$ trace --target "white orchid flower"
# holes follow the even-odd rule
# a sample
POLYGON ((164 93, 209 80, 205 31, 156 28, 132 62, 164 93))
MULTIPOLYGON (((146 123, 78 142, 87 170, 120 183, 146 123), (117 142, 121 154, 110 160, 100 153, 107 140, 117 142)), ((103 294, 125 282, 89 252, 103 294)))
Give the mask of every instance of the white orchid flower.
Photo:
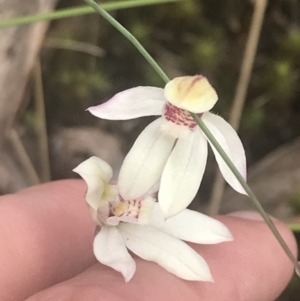
POLYGON ((112 176, 112 169, 107 163, 96 157, 91 157, 82 163, 74 169, 86 182, 88 187, 86 196, 86 200, 91 210, 92 217, 101 228, 94 240, 94 253, 98 261, 122 273, 127 283, 132 278, 136 270, 136 264, 127 249, 143 259, 155 262, 170 272, 183 279, 197 281, 213 281, 208 265, 202 257, 182 240, 200 244, 215 244, 233 240, 231 233, 221 222, 199 213, 188 210, 184 210, 179 214, 165 221, 159 205, 149 194, 137 199, 128 201, 118 194, 117 186, 108 184, 112 176))
MULTIPOLYGON (((205 170, 207 158, 207 141, 206 137, 197 125, 188 111, 198 114, 242 175, 246 180, 246 160, 243 146, 236 132, 224 119, 212 113, 208 112, 216 103, 218 96, 205 77, 199 75, 175 78, 166 85, 164 89, 155 87, 138 87, 126 90, 117 94, 108 101, 103 104, 89 108, 88 111, 99 118, 114 120, 123 120, 152 115, 160 115, 162 116, 147 126, 137 139, 124 161, 119 176, 119 191, 127 199, 134 199, 144 194, 157 182, 161 179, 158 200, 166 218, 177 214, 189 205, 197 193, 205 170)), ((221 172, 225 180, 239 193, 247 194, 214 147, 211 145, 221 172)))

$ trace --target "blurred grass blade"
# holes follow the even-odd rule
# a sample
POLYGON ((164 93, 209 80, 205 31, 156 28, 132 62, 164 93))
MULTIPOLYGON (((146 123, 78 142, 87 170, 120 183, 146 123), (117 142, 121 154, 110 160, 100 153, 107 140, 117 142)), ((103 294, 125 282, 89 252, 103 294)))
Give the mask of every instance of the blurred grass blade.
POLYGON ((290 223, 292 224, 287 224, 287 225, 291 231, 296 232, 300 232, 300 224, 298 223, 290 223))
POLYGON ((46 119, 44 94, 43 87, 42 71, 40 58, 38 58, 35 66, 33 70, 34 92, 35 111, 36 117, 35 131, 37 135, 38 145, 38 156, 40 164, 41 170, 40 178, 42 182, 47 182, 51 180, 50 165, 49 152, 48 139, 46 119))
MULTIPOLYGON (((3 28, 12 26, 21 25, 47 20, 51 20, 72 17, 82 15, 95 13, 95 11, 92 7, 88 6, 82 6, 78 7, 58 10, 53 12, 31 15, 18 17, 5 20, 0 20, 0 29, 3 28)), ((153 5, 158 4, 163 4, 171 2, 177 2, 182 0, 131 0, 129 1, 119 1, 107 3, 102 4, 101 7, 107 11, 120 9, 124 9, 145 6, 153 5)))

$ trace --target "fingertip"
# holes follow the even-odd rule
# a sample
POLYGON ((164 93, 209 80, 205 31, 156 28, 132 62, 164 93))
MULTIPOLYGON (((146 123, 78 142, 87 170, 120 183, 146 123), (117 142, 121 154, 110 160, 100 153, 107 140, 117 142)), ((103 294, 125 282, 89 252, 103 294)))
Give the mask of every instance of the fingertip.
POLYGON ((84 181, 80 179, 66 179, 62 180, 48 182, 22 189, 15 193, 10 195, 14 197, 17 196, 26 196, 30 194, 40 196, 41 194, 45 194, 50 192, 52 197, 60 196, 64 196, 69 193, 70 195, 76 197, 75 201, 79 200, 84 201, 84 195, 86 188, 84 181), (83 197, 80 200, 79 197, 83 197))
MULTIPOLYGON (((264 221, 263 217, 258 212, 254 211, 236 211, 225 215, 227 216, 231 216, 240 218, 248 220, 259 221, 264 221)), ((273 221, 277 221, 279 220, 269 215, 270 219, 273 221)))
POLYGON ((47 183, 22 190, 17 193, 1 197, 0 206, 0 235, 2 243, 0 245, 0 264, 1 268, 0 273, 1 282, 0 287, 0 300, 6 300, 20 300, 39 290, 43 289, 60 281, 68 279, 79 273, 95 262, 92 250, 92 244, 95 226, 89 214, 84 197, 86 188, 82 180, 65 180, 47 183))
MULTIPOLYGON (((227 263, 227 269, 231 269, 233 266, 236 271, 235 283, 237 284, 239 294, 248 300, 275 300, 287 285, 294 272, 294 268, 293 264, 265 222, 257 213, 251 212, 241 212, 223 216, 216 217, 225 224, 232 232, 235 239, 233 243, 223 244, 219 250, 223 253, 224 258, 232 258, 227 263), (230 257, 230 252, 235 253, 234 257, 230 257), (250 286, 258 288, 254 290, 250 290, 250 286), (269 289, 262 289, 267 287, 269 289)), ((275 226, 285 242, 293 254, 297 259, 297 242, 292 232, 287 225, 279 220, 272 218, 275 226)), ((220 270, 215 273, 221 274, 220 270)))
MULTIPOLYGON (((274 217, 269 215, 269 217, 274 224, 286 243, 292 251, 293 255, 297 258, 297 251, 298 253, 297 243, 296 239, 293 233, 285 223, 274 217)), ((260 222, 264 224, 268 228, 267 224, 263 218, 258 212, 254 211, 235 211, 237 212, 230 213, 224 216, 226 216, 243 220, 256 222, 258 223, 260 222)), ((269 230, 271 235, 273 235, 275 239, 276 239, 273 233, 272 233, 270 229, 269 230)))

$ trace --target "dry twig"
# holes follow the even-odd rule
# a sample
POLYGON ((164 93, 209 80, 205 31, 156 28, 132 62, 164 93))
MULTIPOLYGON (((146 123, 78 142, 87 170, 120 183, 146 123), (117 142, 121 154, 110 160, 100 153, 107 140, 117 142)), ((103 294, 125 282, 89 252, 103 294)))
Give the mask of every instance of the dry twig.
MULTIPOLYGON (((256 0, 255 3, 254 11, 245 50, 242 64, 233 102, 230 113, 229 122, 236 131, 239 126, 249 84, 253 67, 254 60, 256 55, 258 42, 265 14, 265 12, 268 0, 256 0)), ((220 172, 217 172, 213 187, 212 194, 210 200, 210 204, 208 210, 208 214, 214 214, 218 213, 220 206, 225 186, 224 180, 220 172)))
POLYGON ((42 78, 42 74, 40 60, 38 59, 34 68, 34 98, 35 102, 36 122, 35 130, 36 130, 38 140, 39 156, 40 163, 41 169, 41 179, 44 183, 51 179, 49 158, 48 139, 46 125, 45 107, 44 102, 44 98, 42 78))
POLYGON ((44 44, 43 47, 53 48, 69 50, 85 53, 96 57, 102 57, 104 54, 104 50, 101 48, 95 45, 89 44, 91 43, 81 42, 72 40, 53 38, 49 39, 47 39, 44 44))
POLYGON ((28 155, 20 138, 16 130, 15 129, 11 129, 11 130, 8 137, 11 143, 13 148, 15 151, 19 161, 22 166, 24 170, 27 174, 28 178, 32 185, 39 184, 40 180, 32 163, 28 155))

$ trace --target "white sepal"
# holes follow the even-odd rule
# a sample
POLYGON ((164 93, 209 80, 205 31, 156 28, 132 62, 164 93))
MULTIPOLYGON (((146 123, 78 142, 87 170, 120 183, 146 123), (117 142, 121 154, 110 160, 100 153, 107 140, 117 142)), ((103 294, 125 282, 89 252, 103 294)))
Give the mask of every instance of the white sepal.
POLYGON ((125 120, 132 119, 145 116, 160 115, 162 114, 162 110, 165 103, 164 91, 162 88, 152 87, 141 87, 143 86, 133 88, 120 92, 114 96, 106 102, 100 105, 91 107, 87 109, 90 113, 97 117, 104 119, 113 120, 125 120))
MULTIPOLYGON (((242 143, 239 137, 236 132, 231 126, 231 125, 222 118, 214 114, 208 112, 202 115, 202 119, 205 124, 213 135, 220 145, 224 150, 243 177, 246 181, 246 160, 244 148, 242 143)), ((244 189, 240 184, 229 168, 212 144, 210 143, 221 172, 224 178, 230 186, 238 192, 243 194, 247 194, 244 189)))
POLYGON ((212 282, 213 280, 208 266, 204 259, 194 250, 182 241, 154 228, 147 226, 142 226, 126 223, 122 223, 118 227, 128 249, 143 259, 155 262, 171 273, 172 273, 181 278, 186 280, 199 281, 208 281, 212 282))
POLYGON ((201 132, 198 129, 190 134, 190 139, 178 139, 178 140, 167 162, 162 174, 160 191, 159 192, 158 199, 165 217, 168 218, 177 214, 186 208, 191 203, 199 188, 205 169, 207 158, 207 141, 201 132))
POLYGON ((175 237, 182 240, 194 243, 201 244, 215 244, 227 241, 232 241, 233 237, 230 231, 224 224, 219 221, 201 213, 187 209, 184 210, 178 214, 166 220, 165 220, 160 206, 157 202, 154 207, 152 216, 151 217, 150 226, 162 231, 175 237))
MULTIPOLYGON (((84 179, 88 187, 87 191, 86 198, 88 204, 93 208, 96 212, 102 200, 102 196, 105 190, 107 184, 112 177, 113 172, 111 167, 106 162, 101 159, 94 156, 84 161, 76 167, 73 171, 77 173, 84 179)), ((114 198, 116 194, 116 189, 110 189, 111 197, 114 198)))
POLYGON ((102 226, 99 233, 95 237, 93 246, 95 256, 99 262, 110 267, 119 272, 124 276, 126 282, 130 281, 134 274, 136 270, 136 266, 135 262, 131 256, 128 252, 121 235, 116 227, 112 227, 102 226))
POLYGON ((172 149, 175 139, 175 138, 169 136, 160 131, 160 127, 164 120, 163 118, 159 118, 147 126, 137 139, 129 152, 125 158, 120 171, 118 185, 120 194, 124 199, 129 200, 135 199, 140 197, 147 193, 159 179, 166 162, 172 149))

